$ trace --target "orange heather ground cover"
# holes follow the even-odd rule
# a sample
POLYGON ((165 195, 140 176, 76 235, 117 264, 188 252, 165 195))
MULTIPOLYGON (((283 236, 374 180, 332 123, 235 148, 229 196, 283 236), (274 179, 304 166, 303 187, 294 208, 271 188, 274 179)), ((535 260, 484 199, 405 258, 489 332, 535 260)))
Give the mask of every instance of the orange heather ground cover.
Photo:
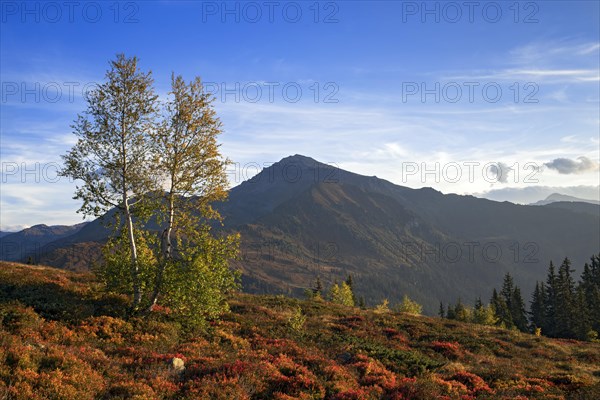
POLYGON ((411 399, 600 399, 600 343, 554 340, 502 329, 395 313, 379 313, 317 301, 304 301, 277 296, 259 296, 236 294, 230 301, 232 312, 212 324, 207 332, 186 334, 165 308, 161 308, 149 318, 124 320, 120 314, 125 299, 103 295, 91 274, 76 274, 49 268, 0 263, 0 399, 411 399), (289 321, 299 306, 307 319, 300 329, 289 321), (177 372, 169 366, 175 356, 185 362, 184 372, 177 372))

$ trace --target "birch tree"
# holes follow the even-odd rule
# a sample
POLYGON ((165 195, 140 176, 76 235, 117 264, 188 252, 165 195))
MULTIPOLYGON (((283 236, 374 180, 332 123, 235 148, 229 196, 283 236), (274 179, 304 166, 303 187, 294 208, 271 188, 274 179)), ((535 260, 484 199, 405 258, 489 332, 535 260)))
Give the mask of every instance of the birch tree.
POLYGON ((217 139, 223 130, 212 106, 212 97, 205 92, 199 77, 187 84, 181 76, 172 76, 170 97, 161 103, 153 91, 151 74, 139 71, 137 59, 118 55, 106 75, 106 81, 87 95, 88 109, 78 117, 73 127, 78 139, 76 145, 64 156, 65 166, 61 174, 84 182, 76 191, 75 197, 84 201, 80 211, 87 215, 100 216, 113 208, 117 210, 117 233, 109 240, 104 252, 104 264, 96 271, 109 291, 130 294, 132 298, 130 313, 145 314, 159 301, 183 317, 185 323, 194 326, 201 325, 227 309, 226 294, 237 286, 238 274, 229 270, 229 261, 236 256, 239 246, 239 235, 213 234, 212 227, 222 219, 212 203, 224 201, 227 196, 226 166, 230 162, 221 155, 217 139))
POLYGON ((141 216, 143 208, 139 207, 146 195, 154 189, 150 171, 151 146, 148 137, 155 127, 155 120, 158 107, 158 96, 154 93, 152 73, 139 70, 137 57, 128 58, 120 53, 115 60, 110 62, 110 68, 106 74, 106 81, 86 94, 87 110, 78 116, 72 127, 77 138, 77 142, 69 152, 63 156, 65 166, 61 174, 84 183, 76 188, 75 199, 83 200, 83 204, 79 210, 82 214, 97 217, 103 215, 111 208, 115 208, 122 217, 129 253, 129 267, 133 289, 131 308, 136 309, 142 301, 142 289, 139 277, 138 250, 136 245, 135 218, 141 216))
MULTIPOLYGON (((154 154, 153 164, 163 190, 156 207, 162 210, 160 247, 159 264, 153 291, 149 301, 149 311, 156 303, 160 295, 167 291, 167 301, 178 308, 183 304, 173 300, 177 298, 199 299, 198 287, 211 281, 213 298, 233 287, 233 278, 226 263, 220 262, 234 256, 237 249, 237 236, 218 238, 212 236, 210 220, 221 220, 220 214, 210 205, 215 202, 225 200, 227 196, 227 185, 226 166, 230 162, 221 155, 217 139, 222 132, 222 126, 212 105, 213 98, 205 92, 199 76, 187 84, 181 76, 171 76, 171 87, 170 97, 163 110, 163 118, 159 127, 152 135, 152 143, 154 154), (209 262, 206 258, 208 253, 224 255, 222 261, 212 258, 209 262), (176 275, 183 275, 185 282, 181 282, 176 275), (176 258, 175 247, 180 254, 176 258), (199 267, 198 263, 207 265, 199 267)), ((190 308, 191 301, 184 308, 190 308)))

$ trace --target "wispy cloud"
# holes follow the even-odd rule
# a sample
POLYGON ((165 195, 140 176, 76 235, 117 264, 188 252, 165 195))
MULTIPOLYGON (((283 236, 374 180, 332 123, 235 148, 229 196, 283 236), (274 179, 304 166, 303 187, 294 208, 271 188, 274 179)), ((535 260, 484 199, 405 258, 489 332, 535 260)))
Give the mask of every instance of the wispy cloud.
POLYGON ((572 39, 561 39, 550 41, 535 41, 511 50, 509 54, 510 63, 524 65, 539 65, 553 63, 559 60, 565 61, 566 60, 571 61, 573 57, 578 58, 591 55, 600 51, 600 43, 596 42, 578 42, 572 39))
POLYGON ((499 80, 534 80, 539 83, 594 83, 600 80, 599 64, 600 48, 600 42, 578 42, 571 39, 532 42, 515 48, 495 59, 493 63, 494 67, 486 69, 475 69, 456 74, 449 74, 446 79, 499 80))
POLYGON ((504 69, 506 70, 491 71, 484 73, 480 73, 450 76, 444 79, 450 81, 454 80, 471 81, 479 81, 483 80, 498 81, 513 81, 518 80, 522 81, 533 80, 538 83, 583 83, 600 81, 600 72, 596 69, 504 69))

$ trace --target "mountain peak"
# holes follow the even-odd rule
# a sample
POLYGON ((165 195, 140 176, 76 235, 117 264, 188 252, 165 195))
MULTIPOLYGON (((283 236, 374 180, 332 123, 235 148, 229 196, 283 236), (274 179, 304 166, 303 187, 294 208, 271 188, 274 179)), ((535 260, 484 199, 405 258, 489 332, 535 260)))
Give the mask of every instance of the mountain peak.
POLYGON ((295 164, 307 167, 314 167, 319 164, 323 164, 318 161, 310 157, 298 154, 294 154, 296 155, 291 155, 280 160, 277 164, 295 164))

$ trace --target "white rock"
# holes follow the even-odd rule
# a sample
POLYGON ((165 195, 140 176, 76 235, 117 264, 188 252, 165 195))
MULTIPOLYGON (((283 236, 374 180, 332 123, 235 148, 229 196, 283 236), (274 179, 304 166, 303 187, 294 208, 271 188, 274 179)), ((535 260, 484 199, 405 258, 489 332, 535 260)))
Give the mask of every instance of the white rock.
POLYGON ((171 359, 170 364, 171 368, 176 372, 180 373, 184 371, 185 370, 185 366, 184 362, 181 358, 175 357, 171 359))

